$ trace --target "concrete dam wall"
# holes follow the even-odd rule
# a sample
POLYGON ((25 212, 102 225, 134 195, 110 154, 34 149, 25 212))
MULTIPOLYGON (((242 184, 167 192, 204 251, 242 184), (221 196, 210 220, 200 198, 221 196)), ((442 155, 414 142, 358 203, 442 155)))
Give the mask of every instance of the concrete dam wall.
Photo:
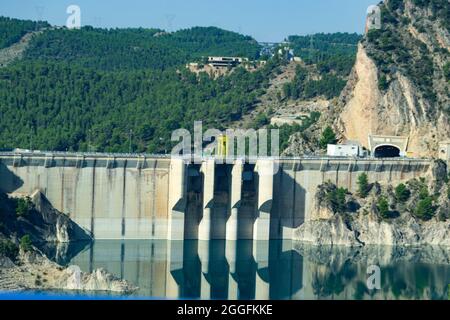
POLYGON ((97 239, 168 239, 172 240, 195 239, 203 240, 218 239, 236 240, 241 239, 267 240, 272 239, 291 239, 292 231, 308 220, 314 204, 314 197, 318 185, 328 180, 352 191, 356 191, 358 175, 366 171, 370 181, 398 183, 423 175, 429 170, 431 162, 427 160, 335 159, 308 159, 258 160, 255 165, 237 161, 229 166, 216 159, 204 159, 202 164, 187 164, 182 160, 163 157, 154 157, 115 155, 37 154, 21 154, 5 153, 0 155, 0 191, 17 195, 28 195, 39 189, 56 209, 66 214, 97 239), (265 174, 266 168, 277 168, 275 175, 265 174))

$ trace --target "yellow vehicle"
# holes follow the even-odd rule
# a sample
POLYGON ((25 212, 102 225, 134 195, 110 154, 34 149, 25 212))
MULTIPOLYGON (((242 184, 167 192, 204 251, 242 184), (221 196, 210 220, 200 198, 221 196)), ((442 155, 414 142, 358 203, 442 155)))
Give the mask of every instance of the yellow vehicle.
POLYGON ((218 137, 217 156, 220 157, 224 157, 228 156, 228 137, 225 135, 221 135, 223 136, 218 137))

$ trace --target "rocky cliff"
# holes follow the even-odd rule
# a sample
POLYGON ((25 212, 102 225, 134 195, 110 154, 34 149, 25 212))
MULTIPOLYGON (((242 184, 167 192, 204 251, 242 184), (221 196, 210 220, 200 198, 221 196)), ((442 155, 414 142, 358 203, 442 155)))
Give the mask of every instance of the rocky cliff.
POLYGON ((427 245, 450 246, 450 186, 442 173, 445 168, 442 162, 437 162, 426 178, 410 180, 406 185, 396 186, 374 183, 367 185, 367 195, 353 194, 344 189, 338 189, 333 183, 326 183, 320 186, 316 194, 311 220, 306 222, 294 232, 294 238, 299 241, 316 245, 347 246, 387 245, 392 246, 408 246, 427 245))
POLYGON ((448 68, 450 57, 449 53, 450 47, 449 19, 450 6, 448 0, 423 1, 419 0, 387 0, 379 5, 381 17, 381 27, 369 30, 359 45, 355 66, 346 87, 342 92, 338 106, 338 118, 335 125, 343 139, 357 140, 368 148, 368 134, 395 135, 410 137, 409 150, 417 156, 437 156, 438 142, 450 138, 450 108, 448 68))
POLYGON ((92 237, 76 224, 66 215, 56 210, 52 206, 42 193, 38 190, 29 197, 25 198, 10 198, 4 194, 0 194, 0 220, 1 226, 0 233, 0 237, 8 238, 18 243, 19 239, 25 235, 30 236, 31 241, 42 250, 46 243, 66 243, 78 241, 91 241, 92 237))
POLYGON ((107 292, 130 293, 138 289, 125 281, 116 278, 105 270, 101 269, 95 270, 91 273, 83 273, 76 265, 66 268, 59 264, 69 261, 68 251, 73 251, 72 243, 80 241, 80 250, 82 250, 84 241, 92 241, 92 238, 66 215, 54 209, 49 202, 41 192, 36 191, 28 198, 12 198, 0 193, 0 291, 45 290, 53 290, 102 291, 107 292))

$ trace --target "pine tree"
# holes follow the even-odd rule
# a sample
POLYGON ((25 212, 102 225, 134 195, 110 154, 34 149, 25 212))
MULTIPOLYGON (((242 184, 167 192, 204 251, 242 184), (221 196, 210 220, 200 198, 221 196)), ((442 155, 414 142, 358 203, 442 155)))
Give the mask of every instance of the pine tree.
POLYGON ((328 145, 329 144, 333 144, 337 142, 336 136, 333 130, 329 125, 328 127, 326 127, 322 134, 319 144, 322 149, 326 149, 328 145))

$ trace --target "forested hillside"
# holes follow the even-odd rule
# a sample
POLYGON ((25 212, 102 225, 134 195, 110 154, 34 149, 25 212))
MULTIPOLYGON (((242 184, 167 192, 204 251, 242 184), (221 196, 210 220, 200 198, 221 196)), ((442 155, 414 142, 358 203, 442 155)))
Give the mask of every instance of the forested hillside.
POLYGON ((0 15, 0 49, 7 47, 17 42, 27 33, 33 31, 38 30, 44 27, 49 27, 48 23, 44 22, 36 22, 28 20, 21 20, 4 17, 0 15))
POLYGON ((319 96, 330 99, 339 95, 346 84, 347 78, 351 71, 355 61, 357 49, 357 44, 361 40, 361 36, 357 34, 340 33, 326 34, 321 33, 308 36, 290 36, 288 39, 296 55, 300 57, 305 62, 306 67, 298 66, 295 79, 289 84, 284 86, 284 96, 294 99, 309 99, 319 96), (315 71, 319 76, 315 78, 311 76, 311 69, 315 71))
POLYGON ((180 128, 192 128, 194 120, 203 120, 205 125, 221 128, 229 121, 238 118, 250 108, 265 86, 274 66, 270 63, 262 70, 253 74, 241 69, 229 76, 214 80, 205 75, 198 77, 182 69, 182 72, 145 70, 124 72, 120 71, 114 72, 97 71, 65 63, 51 63, 27 62, 0 70, 0 92, 1 110, 0 145, 7 147, 28 147, 30 139, 33 139, 33 148, 56 150, 92 150, 120 152, 128 151, 129 130, 133 130, 133 150, 139 152, 161 152, 170 147, 170 135, 173 130, 180 128), (91 148, 87 145, 90 140, 91 148))
POLYGON ((198 27, 179 31, 172 33, 167 33, 157 29, 101 29, 89 27, 84 27, 80 30, 59 29, 51 30, 33 40, 25 57, 30 60, 61 61, 75 63, 80 66, 96 69, 109 70, 125 70, 150 69, 164 70, 171 67, 178 66, 205 56, 218 55, 247 57, 253 59, 258 57, 260 48, 256 41, 249 37, 213 27, 205 28, 198 27))
MULTIPOLYGON (((184 70, 185 63, 209 55, 232 55, 256 58, 260 49, 256 41, 248 37, 216 28, 195 28, 169 33, 155 29, 118 29, 110 30, 85 27, 80 30, 68 30, 64 28, 54 28, 34 37, 22 60, 0 70, 0 148, 12 148, 17 147, 50 150, 129 152, 129 137, 132 136, 132 152, 163 152, 171 148, 170 137, 172 130, 179 128, 191 128, 195 120, 203 120, 206 126, 223 127, 228 121, 238 118, 250 109, 266 85, 275 65, 270 63, 262 70, 252 73, 239 69, 230 76, 215 80, 203 75, 198 77, 184 70)), ((3 19, 4 34, 21 34, 36 24, 13 19, 3 19)), ((13 42, 11 35, 6 43, 13 42)))
MULTIPOLYGON (((134 152, 160 153, 170 151, 172 144, 170 140, 172 131, 179 128, 191 129, 195 121, 202 120, 205 128, 223 129, 252 110, 266 91, 271 80, 278 74, 283 63, 278 57, 271 58, 265 66, 251 72, 239 67, 228 75, 214 79, 204 74, 196 75, 187 71, 184 64, 210 55, 239 56, 257 60, 260 50, 259 44, 252 38, 213 27, 205 28, 197 27, 170 33, 157 29, 99 29, 90 27, 74 30, 52 27, 34 36, 24 54, 24 58, 0 69, 0 149, 17 148, 30 148, 42 150, 74 151, 128 152, 130 148, 134 152)), ((333 96, 338 94, 341 79, 347 71, 346 62, 333 60, 336 54, 349 58, 353 51, 345 46, 357 40, 356 36, 339 34, 335 37, 328 35, 317 35, 322 42, 315 50, 321 54, 321 62, 329 67, 323 67, 323 77, 318 85, 307 77, 302 80, 312 82, 309 87, 300 82, 294 92, 303 92, 291 98, 311 97, 320 95, 333 96), (331 42, 342 43, 336 49, 331 42)), ((33 27, 33 23, 12 19, 3 19, 4 34, 20 34, 33 27)), ((291 40, 304 59, 312 65, 318 62, 306 60, 306 48, 300 36, 291 40)), ((5 44, 10 43, 14 37, 9 36, 5 44)))
POLYGON ((362 36, 358 34, 340 33, 327 34, 321 33, 308 36, 291 36, 287 39, 291 43, 296 55, 300 56, 308 65, 315 64, 317 65, 317 69, 322 73, 326 73, 333 72, 341 76, 347 76, 350 72, 354 64, 355 60, 358 42, 361 40, 362 36))

